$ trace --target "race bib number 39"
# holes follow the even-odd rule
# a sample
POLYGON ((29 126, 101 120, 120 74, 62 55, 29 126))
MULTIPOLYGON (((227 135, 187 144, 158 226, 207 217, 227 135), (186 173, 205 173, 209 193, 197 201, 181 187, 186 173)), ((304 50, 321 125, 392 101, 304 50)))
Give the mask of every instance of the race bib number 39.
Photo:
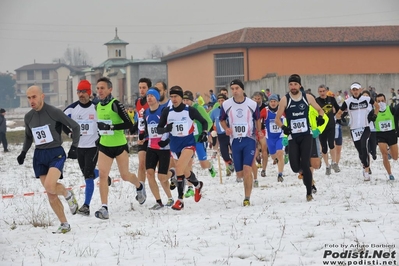
POLYGON ((290 125, 293 134, 298 133, 306 132, 308 130, 308 126, 307 123, 306 118, 303 118, 299 119, 291 120, 290 125))
POLYGON ((53 141, 53 137, 50 130, 48 125, 47 125, 40 127, 32 128, 32 132, 35 143, 35 145, 40 145, 52 142, 53 141))

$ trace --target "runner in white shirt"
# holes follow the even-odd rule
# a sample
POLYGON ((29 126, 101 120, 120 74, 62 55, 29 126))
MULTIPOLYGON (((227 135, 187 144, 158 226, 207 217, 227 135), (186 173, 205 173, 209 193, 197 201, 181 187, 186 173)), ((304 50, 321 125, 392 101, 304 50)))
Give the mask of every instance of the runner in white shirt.
POLYGON ((336 115, 336 119, 340 120, 341 116, 344 111, 348 111, 350 118, 350 133, 356 149, 357 149, 361 162, 363 166, 363 175, 365 181, 370 181, 370 176, 369 172, 370 162, 368 151, 367 142, 370 135, 370 129, 369 125, 370 121, 375 121, 377 117, 379 110, 379 106, 374 100, 367 96, 361 95, 361 84, 357 82, 353 82, 351 88, 352 96, 344 101, 340 109, 336 115), (370 112, 373 110, 373 104, 374 106, 374 112, 370 112))

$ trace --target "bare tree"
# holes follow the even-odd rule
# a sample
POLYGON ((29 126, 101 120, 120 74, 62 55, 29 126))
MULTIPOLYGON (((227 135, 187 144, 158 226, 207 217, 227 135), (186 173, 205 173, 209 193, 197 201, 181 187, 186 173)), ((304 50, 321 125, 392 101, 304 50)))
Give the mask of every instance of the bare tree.
POLYGON ((161 47, 158 45, 154 45, 148 50, 147 50, 146 54, 146 58, 161 58, 164 54, 164 52, 163 52, 161 47))
POLYGON ((54 63, 64 63, 72 66, 76 66, 91 65, 92 63, 90 58, 86 51, 79 47, 73 47, 73 48, 68 46, 65 52, 64 53, 64 57, 62 58, 55 58, 51 61, 54 63))
POLYGON ((74 66, 90 65, 91 63, 91 61, 86 51, 79 47, 73 47, 75 48, 68 47, 64 54, 64 57, 67 63, 68 64, 74 66))

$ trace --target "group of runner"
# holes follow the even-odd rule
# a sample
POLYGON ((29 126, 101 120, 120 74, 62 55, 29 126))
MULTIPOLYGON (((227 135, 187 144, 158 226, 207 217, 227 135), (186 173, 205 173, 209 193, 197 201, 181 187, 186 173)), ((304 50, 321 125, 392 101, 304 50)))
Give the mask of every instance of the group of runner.
POLYGON ((394 180, 388 157, 398 159, 397 131, 399 111, 387 105, 384 94, 378 94, 375 100, 361 92, 361 85, 356 82, 351 85, 352 96, 346 99, 340 107, 334 98, 327 95, 326 86, 322 85, 318 88, 319 98, 304 92, 299 75, 293 74, 288 79, 289 92, 281 98, 277 95, 269 95, 267 108, 263 103, 262 93, 255 93, 252 98, 246 97, 243 81, 236 79, 229 83, 232 97, 228 98, 228 91, 224 88, 217 96, 217 101, 209 113, 194 102, 193 93, 178 86, 168 89, 165 83, 159 82, 153 87, 150 78, 141 78, 138 83, 139 93, 134 112, 130 107, 127 111, 122 103, 112 96, 113 85, 107 77, 99 78, 96 85, 99 102, 97 105, 90 101, 92 84, 83 79, 76 88, 79 100, 62 111, 45 103, 42 88, 32 85, 26 92, 32 110, 25 115, 25 139, 21 154, 17 157, 19 164, 23 164, 27 152, 34 140, 35 146, 33 165, 36 177, 40 179, 47 192, 50 204, 62 224, 55 233, 65 233, 71 230, 58 195, 64 196, 73 214, 90 215, 90 204, 94 189, 94 179, 98 177, 101 206, 95 213, 95 217, 109 220, 108 201, 109 172, 115 158, 122 179, 131 183, 136 189, 136 200, 142 205, 147 199, 145 184, 147 177, 149 187, 155 199, 155 204, 150 209, 157 210, 166 206, 178 211, 184 208, 184 198, 194 196, 195 203, 200 201, 204 183, 198 180, 191 167, 195 152, 202 168, 207 169, 213 178, 216 174, 215 168, 207 158, 206 144, 209 140, 214 147, 219 145, 221 154, 226 166, 226 175, 236 172, 238 182, 243 182, 244 188, 243 206, 249 206, 252 188, 258 186, 256 156, 260 148, 263 159, 261 175, 266 176, 267 157, 269 153, 277 167, 277 182, 283 182, 284 152, 288 153, 291 169, 299 175, 305 185, 307 201, 311 201, 316 190, 312 171, 321 167, 320 150, 326 166, 326 175, 331 175, 331 169, 339 173, 340 146, 342 142, 341 124, 345 123, 346 114, 350 119, 350 132, 362 164, 364 180, 369 181, 371 173, 368 141, 371 129, 376 131, 376 138, 383 157, 383 162, 390 180, 394 180), (62 171, 66 158, 77 159, 86 183, 84 204, 79 208, 73 192, 67 190, 58 180, 63 178, 62 171), (129 130, 131 135, 138 129, 138 152, 139 166, 136 174, 129 171, 129 151, 130 137, 126 138, 124 131, 129 130), (67 156, 62 148, 61 129, 72 138, 72 144, 67 156), (164 205, 158 185, 157 177, 167 198, 164 205), (173 197, 171 191, 177 187, 177 201, 173 197), (328 148, 331 155, 331 164, 328 156, 328 148))

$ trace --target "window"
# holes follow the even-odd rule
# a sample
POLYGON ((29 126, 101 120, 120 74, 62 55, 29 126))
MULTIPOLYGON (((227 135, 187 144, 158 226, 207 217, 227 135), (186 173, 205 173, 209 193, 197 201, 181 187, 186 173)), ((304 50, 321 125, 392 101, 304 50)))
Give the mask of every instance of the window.
POLYGON ((49 70, 42 70, 42 79, 45 80, 49 80, 50 79, 50 75, 49 70))
POLYGON ((43 83, 42 85, 42 89, 44 93, 49 93, 50 91, 50 84, 48 83, 43 83))
POLYGON ((224 88, 231 80, 235 79, 239 79, 244 80, 244 58, 243 53, 226 53, 224 54, 215 54, 214 58, 215 62, 215 82, 216 88, 224 88))
POLYGON ((118 50, 115 50, 115 57, 118 57, 118 50))
POLYGON ((121 57, 121 50, 119 50, 119 57, 121 57))
POLYGON ((35 80, 34 75, 34 71, 32 70, 28 70, 27 72, 28 80, 35 80))

